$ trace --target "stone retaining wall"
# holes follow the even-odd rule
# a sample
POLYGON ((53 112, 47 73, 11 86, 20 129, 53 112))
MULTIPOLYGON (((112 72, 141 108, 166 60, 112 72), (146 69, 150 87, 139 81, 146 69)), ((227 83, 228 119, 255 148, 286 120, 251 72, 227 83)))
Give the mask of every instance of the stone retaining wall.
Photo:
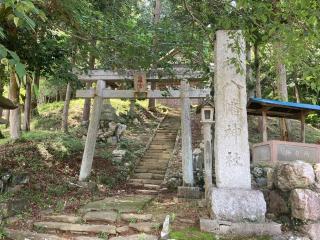
POLYGON ((267 204, 267 217, 275 221, 280 222, 289 229, 293 230, 297 230, 304 234, 313 240, 318 240, 320 235, 320 164, 312 164, 300 161, 294 161, 289 163, 280 163, 273 168, 265 167, 254 167, 252 170, 252 179, 255 188, 263 191, 267 204))

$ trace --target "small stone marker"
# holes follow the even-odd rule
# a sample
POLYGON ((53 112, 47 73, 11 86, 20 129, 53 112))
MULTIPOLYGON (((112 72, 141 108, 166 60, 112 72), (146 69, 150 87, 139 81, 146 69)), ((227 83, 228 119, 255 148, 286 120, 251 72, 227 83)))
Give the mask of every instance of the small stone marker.
POLYGON ((170 215, 167 215, 163 224, 163 226, 160 236, 162 240, 167 240, 169 238, 170 230, 170 215))

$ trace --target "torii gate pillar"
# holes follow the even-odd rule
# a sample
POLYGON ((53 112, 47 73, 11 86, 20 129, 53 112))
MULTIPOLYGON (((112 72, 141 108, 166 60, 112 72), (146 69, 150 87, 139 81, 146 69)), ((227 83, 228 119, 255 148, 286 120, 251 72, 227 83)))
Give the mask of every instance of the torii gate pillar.
POLYGON ((106 86, 106 85, 105 81, 99 80, 97 83, 96 89, 96 93, 94 99, 93 108, 90 119, 88 131, 82 161, 79 179, 79 181, 84 181, 90 176, 93 160, 95 149, 96 141, 101 115, 101 113, 103 105, 103 90, 106 86))
POLYGON ((181 80, 181 90, 180 88, 181 94, 181 126, 182 148, 182 158, 183 180, 183 185, 186 186, 193 186, 194 184, 193 170, 192 153, 192 135, 191 130, 190 109, 189 86, 189 84, 187 80, 183 80, 182 82, 181 80))
POLYGON ((189 84, 187 80, 182 80, 180 89, 181 93, 180 97, 181 99, 181 127, 182 149, 182 159, 183 181, 183 186, 178 187, 178 197, 191 199, 194 198, 200 198, 200 190, 198 187, 194 187, 193 165, 192 152, 192 134, 191 130, 190 109, 190 101, 189 88, 189 84))

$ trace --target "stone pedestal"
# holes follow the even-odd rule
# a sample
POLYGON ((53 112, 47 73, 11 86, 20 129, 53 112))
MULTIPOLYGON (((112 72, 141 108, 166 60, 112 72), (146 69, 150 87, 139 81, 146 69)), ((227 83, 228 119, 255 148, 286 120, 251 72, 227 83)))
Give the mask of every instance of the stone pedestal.
POLYGON ((209 196, 210 212, 212 218, 218 220, 228 221, 233 222, 260 222, 260 223, 265 221, 266 205, 263 194, 261 191, 241 189, 212 188, 209 196))

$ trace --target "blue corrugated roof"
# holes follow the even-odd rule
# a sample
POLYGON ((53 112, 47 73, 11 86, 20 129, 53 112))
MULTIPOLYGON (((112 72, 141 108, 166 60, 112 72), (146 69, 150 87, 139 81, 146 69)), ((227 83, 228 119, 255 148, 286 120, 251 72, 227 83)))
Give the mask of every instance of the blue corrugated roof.
POLYGON ((271 105, 276 105, 280 107, 285 107, 299 109, 303 110, 316 111, 320 111, 320 106, 318 105, 316 105, 301 103, 287 102, 275 100, 266 99, 258 98, 250 98, 250 101, 248 102, 260 103, 266 105, 273 104, 271 105))

